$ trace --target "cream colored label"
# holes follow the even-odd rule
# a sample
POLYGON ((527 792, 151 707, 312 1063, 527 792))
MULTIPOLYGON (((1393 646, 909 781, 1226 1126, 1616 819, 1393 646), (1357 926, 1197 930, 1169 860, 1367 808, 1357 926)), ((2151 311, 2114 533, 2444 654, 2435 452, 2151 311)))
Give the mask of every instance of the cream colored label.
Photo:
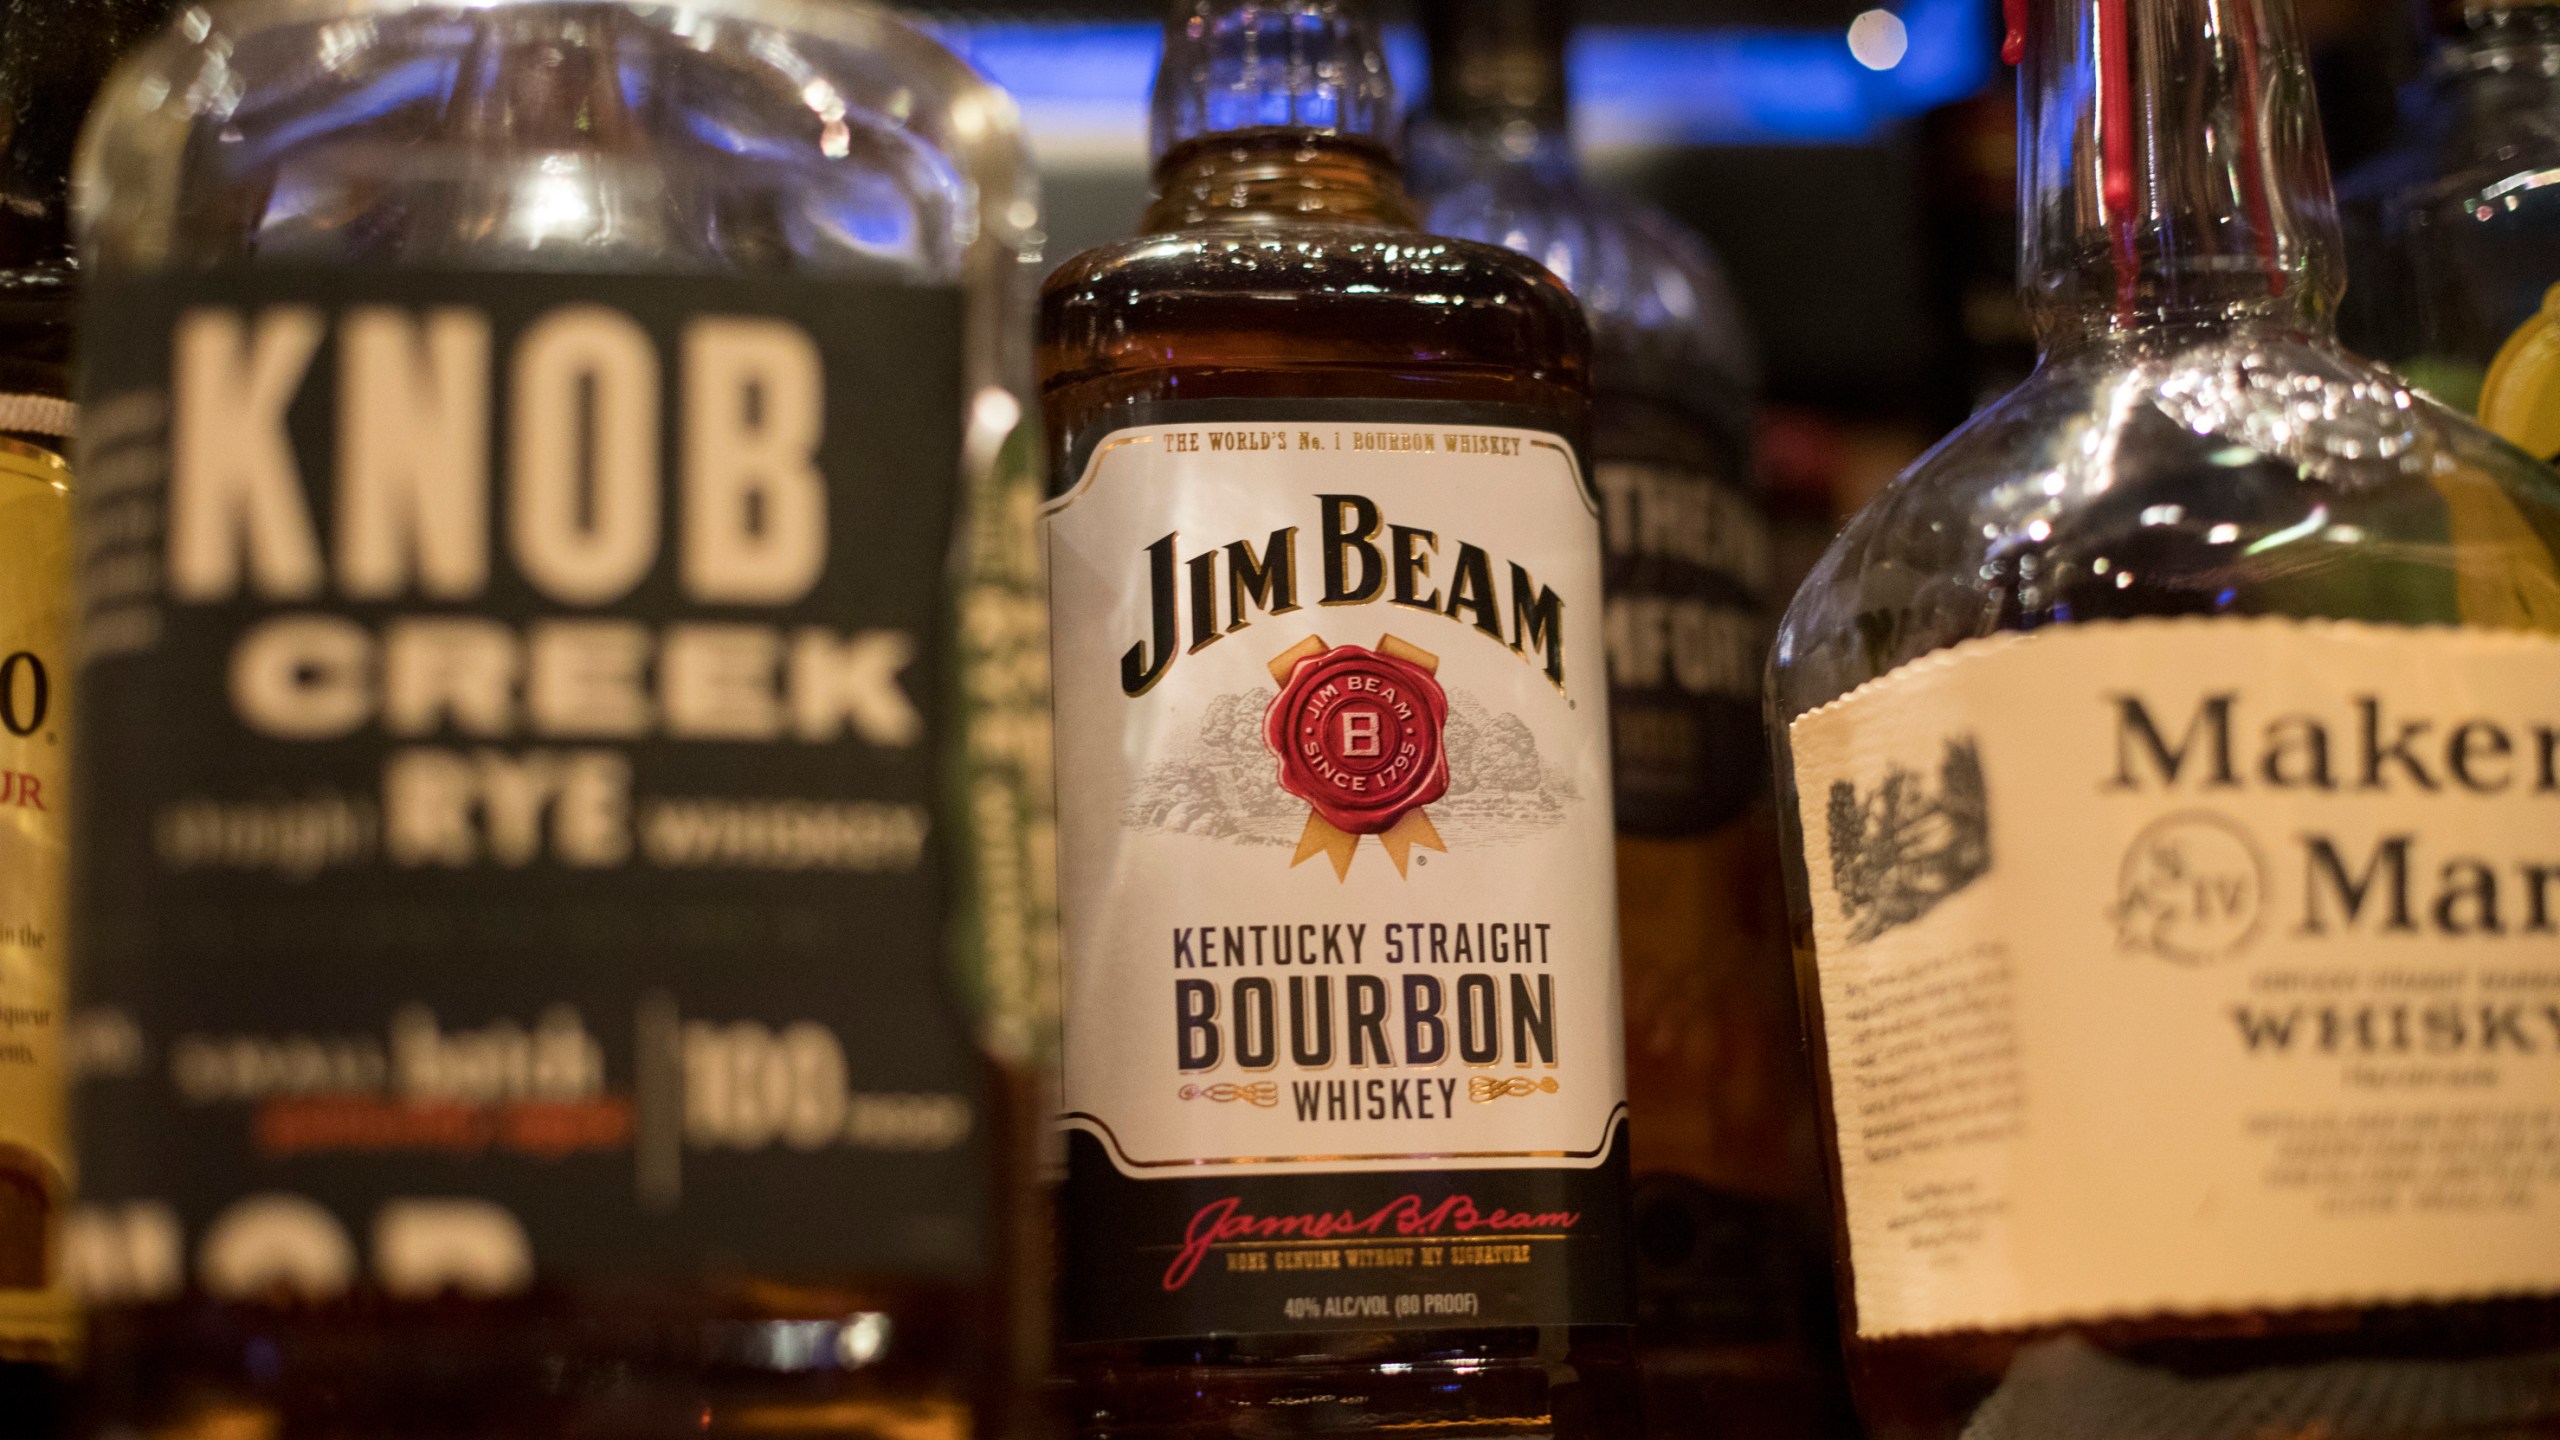
POLYGON ((1624 1106, 1598 515, 1570 450, 1552 435, 1487 426, 1355 423, 1315 406, 1314 416, 1125 430, 1107 440, 1050 517, 1065 956, 1064 1109, 1130 1175, 1597 1166, 1624 1106))
POLYGON ((1794 722, 1792 732, 1860 1334, 1886 1337, 2138 1314, 2417 1301, 2560 1289, 2560 640, 2525 635, 2258 618, 2101 623, 1971 642, 1908 666, 1794 722))
POLYGON ((68 723, 66 699, 70 551, 68 474, 48 456, 0 440, 0 1356, 48 1356, 72 1339, 72 1310, 60 1280, 52 1231, 68 1194, 61 1043, 64 990, 62 935, 68 723))

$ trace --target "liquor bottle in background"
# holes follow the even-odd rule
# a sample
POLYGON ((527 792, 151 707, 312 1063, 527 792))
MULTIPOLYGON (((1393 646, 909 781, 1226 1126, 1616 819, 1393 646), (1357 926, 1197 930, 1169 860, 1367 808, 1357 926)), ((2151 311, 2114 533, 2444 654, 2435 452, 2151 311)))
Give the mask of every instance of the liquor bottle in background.
POLYGON ((1701 243, 1664 214, 1585 182, 1570 134, 1566 52, 1574 10, 1570 0, 1437 0, 1422 9, 1433 62, 1430 101, 1409 136, 1426 230, 1506 246, 1542 262, 1582 298, 1594 332, 1592 468, 1603 501, 1620 930, 1624 973, 1641 1357, 1647 1381, 1646 1420, 1656 1433, 1813 1434, 1833 1421, 1841 1405, 1832 1350, 1822 1181, 1767 795, 1761 675, 1772 618, 1770 537, 1753 478, 1754 363, 1723 272, 1701 243))
POLYGON ((1948 429, 2010 392, 2032 372, 2037 359, 2034 333, 2016 287, 2019 222, 2015 91, 2011 81, 1929 111, 1920 125, 1932 300, 1946 348, 1929 411, 1948 429))
POLYGON ((1010 102, 904 23, 866 5, 259 4, 190 11, 104 89, 83 146, 81 825, 73 861, 80 1197, 66 1253, 89 1299, 100 1430, 137 1435, 990 1434, 1016 1426, 1029 1361, 1022 1055, 1049 867, 1036 450, 1004 372, 1036 206, 1010 102))
POLYGON ((1773 672, 1796 935, 1819 1037, 1839 1189, 1852 1383, 1878 1440, 1974 1436, 2560 1435, 2560 1175, 2548 1162, 2560 1091, 2560 924, 2552 847, 2560 805, 2560 477, 2332 340, 2339 240, 2303 55, 2288 0, 2033 0, 2021 6, 2026 294, 2046 355, 2035 376, 1904 475, 1848 527, 1781 622, 1773 672))
POLYGON ((78 1319, 60 1261, 59 1230, 68 1201, 70 1171, 65 1110, 65 904, 72 613, 69 341, 75 300, 67 194, 74 142, 90 98, 122 50, 160 25, 168 0, 121 0, 104 5, 23 4, 0 11, 0 1411, 13 1433, 38 1434, 50 1426, 62 1368, 75 1351, 78 1319))
POLYGON ((2423 84, 2413 87, 2401 145, 2358 170, 2343 186, 2352 281, 2342 319, 2348 340, 2398 367, 2416 383, 2543 459, 2560 458, 2560 197, 2541 178, 2560 165, 2560 5, 2548 0, 2430 0, 2427 12, 2438 42, 2423 84))
POLYGON ((1569 291, 1513 252, 1421 234, 1390 141, 1397 113, 1373 18, 1357 0, 1183 0, 1171 17, 1154 104, 1157 196, 1139 239, 1072 259, 1043 288, 1040 369, 1054 455, 1050 534, 1065 956, 1062 1324, 1073 1429, 1085 1436, 1369 1435, 1386 1426, 1455 1435, 1624 1435, 1633 1424, 1623 1059, 1613 894, 1599 500, 1587 476, 1589 331, 1569 291))

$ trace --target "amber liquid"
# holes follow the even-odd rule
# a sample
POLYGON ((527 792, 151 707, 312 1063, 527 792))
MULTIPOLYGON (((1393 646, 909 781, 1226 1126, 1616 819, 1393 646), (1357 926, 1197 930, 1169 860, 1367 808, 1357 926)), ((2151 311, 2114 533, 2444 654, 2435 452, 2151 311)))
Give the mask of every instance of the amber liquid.
MULTIPOLYGON (((677 1437, 789 1436, 797 1440, 957 1440, 1033 1433, 1046 1236, 1026 1203, 1028 1088, 1011 1079, 984 1092, 1001 1169, 988 1280, 973 1285, 848 1277, 836 1283, 786 1283, 737 1275, 663 1281, 593 1277, 550 1281, 511 1299, 390 1300, 369 1292, 315 1305, 281 1294, 266 1304, 186 1300, 94 1312, 73 1425, 77 1434, 175 1440, 673 1440, 677 1437)), ((14 1415, 0 1408, 0 1436, 19 1436, 14 1415)))
MULTIPOLYGON (((1042 290, 1040 362, 1054 476, 1064 476, 1077 438, 1116 427, 1130 407, 1182 400, 1258 398, 1498 403, 1543 411, 1547 428, 1579 441, 1587 434, 1589 338, 1576 300, 1540 267, 1505 250, 1418 235, 1389 161, 1363 146, 1272 135, 1197 142, 1166 157, 1146 238, 1080 255, 1059 269, 1042 290)), ((1064 1347, 1063 1398, 1072 1432, 1089 1440, 1365 1435, 1388 1431, 1456 1437, 1622 1437, 1634 1434, 1636 1402, 1629 1331, 1615 1326, 1209 1337, 1064 1347)))
MULTIPOLYGON (((1666 1440, 1729 1435, 1795 1440, 1855 1433, 1839 1369, 1816 1111, 1789 955, 1786 910, 1755 673, 1748 696, 1721 696, 1714 710, 1683 709, 1647 692, 1613 710, 1620 838, 1616 841, 1638 1293, 1638 1338, 1647 1435, 1666 1440)), ((1665 363, 1641 343, 1611 344, 1604 330, 1597 361, 1594 447, 1598 462, 1658 466, 1740 490, 1748 473, 1747 418, 1693 368, 1665 363)), ((1694 598, 1767 622, 1768 599, 1748 573, 1703 570, 1654 556, 1613 529, 1610 576, 1630 594, 1694 598)))

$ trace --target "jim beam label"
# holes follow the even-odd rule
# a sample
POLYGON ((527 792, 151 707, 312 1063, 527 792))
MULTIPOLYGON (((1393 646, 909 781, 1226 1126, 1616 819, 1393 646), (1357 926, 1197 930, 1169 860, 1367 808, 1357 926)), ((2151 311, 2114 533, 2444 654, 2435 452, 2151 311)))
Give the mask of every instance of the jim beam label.
POLYGON ((61 1263, 60 1228, 69 1197, 64 1061, 64 886, 70 746, 71 492, 68 469, 48 451, 0 438, 0 1360, 59 1360, 77 1338, 77 1324, 61 1263))
POLYGON ((1882 1337, 2180 1312, 2390 1304, 2560 1291, 2560 640, 2541 635, 2272 619, 2099 623, 1970 642, 1903 668, 1793 722, 1792 737, 1859 1333, 1882 1337))
POLYGON ((1622 1037, 1615 951, 1606 693, 1596 504, 1571 446, 1504 410, 1305 403, 1170 409, 1100 438, 1050 515, 1066 963, 1063 1098, 1067 1142, 1065 1310, 1072 1339, 1617 1322, 1627 1319, 1622 1037))
POLYGON ((81 1199, 70 1251, 83 1285, 101 1300, 153 1300, 193 1282, 215 1295, 509 1293, 544 1278, 977 1274, 989 1239, 988 1118, 975 1020, 958 997, 948 901, 979 840, 943 802, 955 759, 952 561, 964 422, 956 292, 731 279, 251 270, 98 285, 84 410, 83 711, 78 878, 81 1199))

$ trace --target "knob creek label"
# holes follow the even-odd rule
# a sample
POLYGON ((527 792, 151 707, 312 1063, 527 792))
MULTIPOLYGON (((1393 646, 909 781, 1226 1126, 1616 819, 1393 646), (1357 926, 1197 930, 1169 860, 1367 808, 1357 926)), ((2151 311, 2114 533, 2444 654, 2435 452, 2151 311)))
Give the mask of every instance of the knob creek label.
MULTIPOLYGON (((246 269, 101 281, 90 330, 124 337, 89 357, 82 443, 102 482, 84 489, 79 971, 81 1274, 101 1300, 156 1301, 193 1282, 217 1295, 490 1294, 600 1275, 683 1284, 712 1272, 814 1280, 858 1274, 966 1281, 988 1266, 995 1204, 984 1024, 963 984, 966 936, 1025 931, 969 912, 972 873, 1032 874, 1023 807, 978 763, 986 627, 955 643, 963 608, 1038 612, 1037 594, 998 595, 975 548, 955 583, 955 539, 996 536, 1006 509, 963 487, 962 295, 943 289, 732 278, 246 269)), ((1032 691, 1016 740, 1044 743, 1045 697, 1032 691)), ((1033 560, 1029 494, 1009 547, 1033 560)), ((1037 675, 1037 625, 1009 666, 1037 675)))

